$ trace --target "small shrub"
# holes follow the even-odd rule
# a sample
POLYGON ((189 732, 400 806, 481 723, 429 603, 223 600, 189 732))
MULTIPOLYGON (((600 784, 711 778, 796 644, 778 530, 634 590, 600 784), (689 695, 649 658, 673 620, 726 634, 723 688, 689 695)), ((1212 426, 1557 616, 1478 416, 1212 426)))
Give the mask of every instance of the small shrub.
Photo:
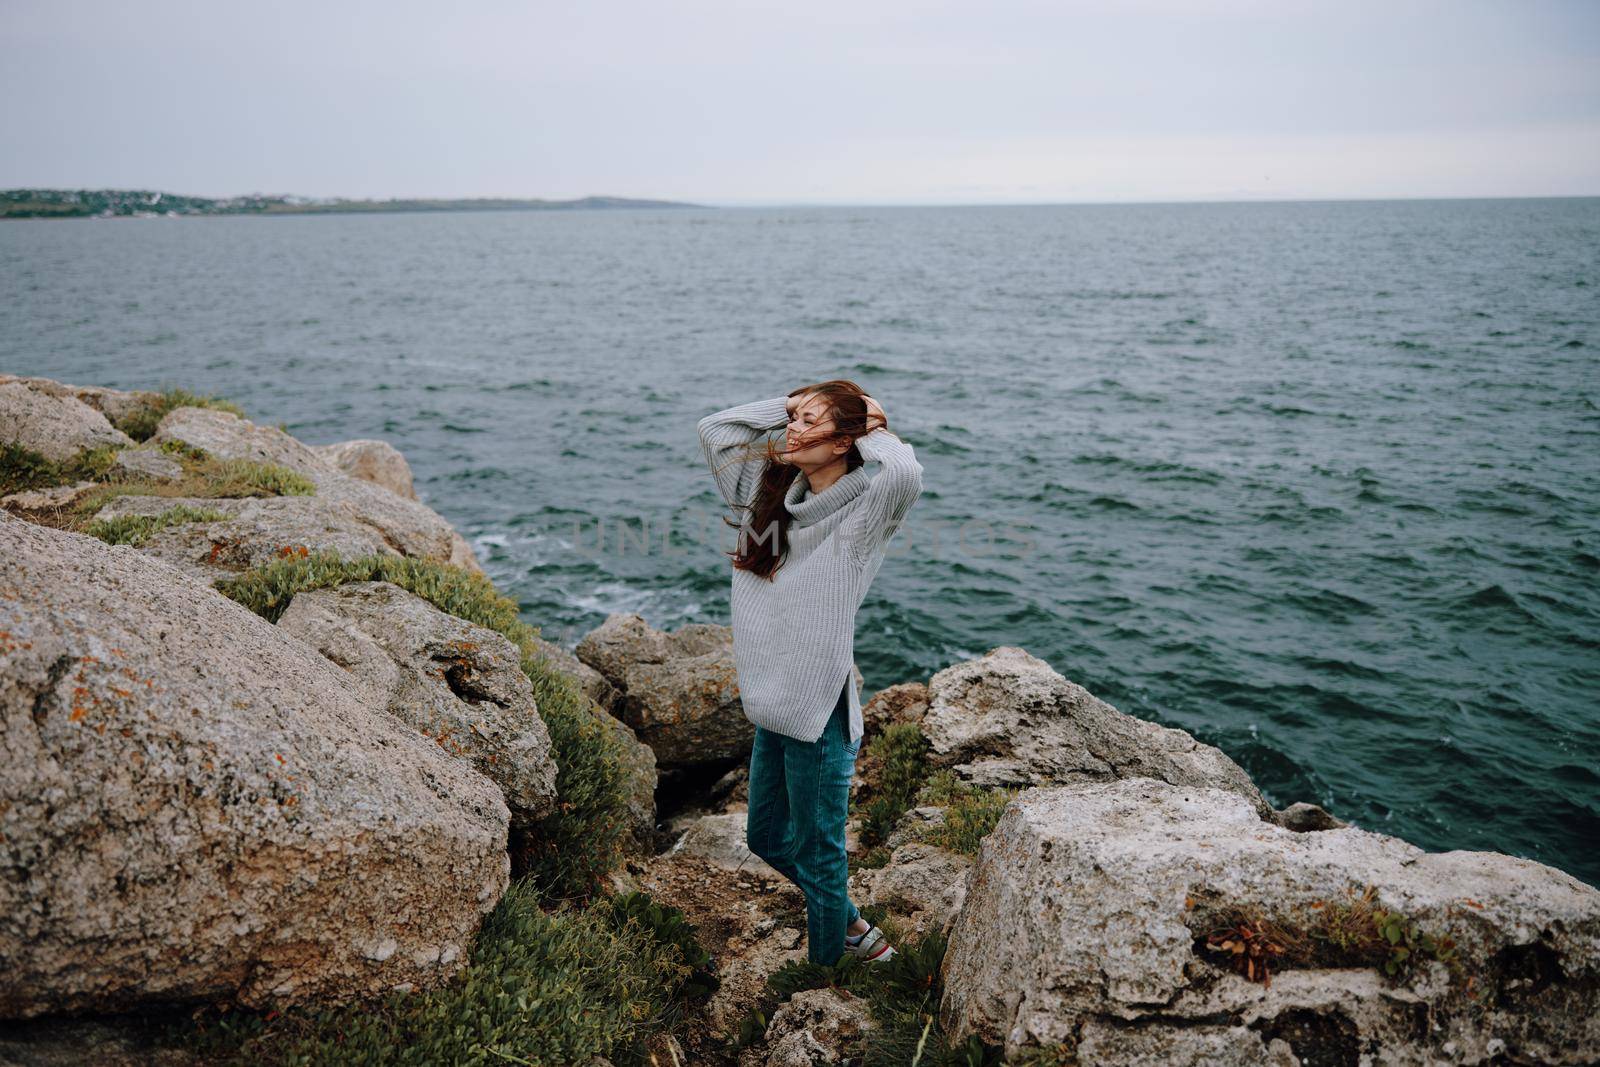
POLYGON ((0 442, 0 496, 30 490, 62 485, 71 485, 83 481, 100 481, 105 477, 122 446, 106 445, 86 450, 67 461, 54 461, 15 442, 0 442))
MULTIPOLYGON (((643 922, 622 920, 610 902, 544 912, 537 888, 525 881, 514 882, 479 930, 467 968, 445 987, 425 993, 391 993, 376 1002, 260 1014, 237 1010, 205 1013, 198 1021, 174 1027, 169 1036, 212 1063, 364 1065, 370 1064, 559 1065, 586 1063, 595 1054, 633 1062, 644 1060, 644 1039, 668 1027, 675 1015, 673 999, 691 973, 676 937, 664 939, 643 922)), ((636 903, 626 914, 635 916, 648 907, 636 903)))
POLYGON ((280 496, 310 496, 316 493, 316 486, 307 476, 281 465, 244 459, 207 459, 199 472, 204 481, 202 489, 192 495, 214 498, 230 498, 280 496))
POLYGON ((530 679, 538 709, 551 737, 553 757, 557 766, 558 809, 526 832, 519 832, 512 844, 514 872, 527 874, 548 894, 575 898, 589 895, 620 862, 628 821, 625 774, 617 742, 595 715, 591 701, 571 678, 551 665, 539 650, 537 629, 521 621, 517 604, 497 591, 488 577, 435 561, 380 555, 346 559, 330 553, 319 552, 275 561, 216 583, 218 590, 275 624, 297 592, 359 581, 387 581, 403 587, 444 612, 501 633, 520 650, 522 668, 530 679))
POLYGON ((209 396, 199 396, 181 388, 174 388, 155 394, 154 399, 145 402, 113 423, 116 427, 136 441, 147 441, 155 432, 161 420, 173 409, 186 406, 220 409, 245 418, 245 412, 235 403, 225 399, 209 396))
POLYGON ((978 787, 962 781, 950 770, 942 769, 933 774, 919 792, 915 800, 917 805, 939 805, 945 808, 945 822, 923 833, 923 841, 967 855, 977 855, 982 839, 993 830, 1006 806, 1016 793, 1015 789, 993 789, 978 787))
POLYGON ((871 788, 871 798, 867 801, 860 836, 862 844, 867 846, 882 845, 900 818, 910 807, 926 776, 927 740, 916 723, 895 723, 888 726, 867 745, 866 752, 876 771, 871 788))
POLYGON ((858 869, 878 869, 887 866, 891 857, 891 850, 883 845, 877 845, 866 850, 856 859, 852 861, 851 866, 858 869))
POLYGON ((106 520, 96 519, 87 525, 83 532, 114 545, 141 545, 157 532, 169 525, 227 519, 225 514, 214 509, 203 509, 185 505, 179 505, 165 510, 157 515, 128 515, 106 520))
POLYGON ((658 942, 676 947, 689 972, 674 994, 691 1004, 706 1000, 721 984, 715 973, 711 956, 699 942, 697 931, 685 918, 681 909, 658 903, 646 893, 634 891, 619 894, 609 899, 613 920, 619 929, 631 921, 647 932, 658 942))
POLYGON ((1205 939, 1206 950, 1222 955, 1224 963, 1251 981, 1258 981, 1270 989, 1272 968, 1286 956, 1303 957, 1303 937, 1261 918, 1239 918, 1208 933, 1205 939))

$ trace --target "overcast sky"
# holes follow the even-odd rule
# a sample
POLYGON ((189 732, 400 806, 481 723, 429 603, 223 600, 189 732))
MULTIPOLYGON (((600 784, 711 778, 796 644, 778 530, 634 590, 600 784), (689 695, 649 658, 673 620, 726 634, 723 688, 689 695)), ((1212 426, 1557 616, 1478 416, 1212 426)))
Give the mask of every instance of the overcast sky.
POLYGON ((717 203, 969 203, 1600 194, 1600 3, 1595 0, 1325 0, 789 0, 531 0, 523 3, 301 2, 0 0, 0 186, 128 187, 217 196, 249 192, 355 196, 633 196, 717 203))

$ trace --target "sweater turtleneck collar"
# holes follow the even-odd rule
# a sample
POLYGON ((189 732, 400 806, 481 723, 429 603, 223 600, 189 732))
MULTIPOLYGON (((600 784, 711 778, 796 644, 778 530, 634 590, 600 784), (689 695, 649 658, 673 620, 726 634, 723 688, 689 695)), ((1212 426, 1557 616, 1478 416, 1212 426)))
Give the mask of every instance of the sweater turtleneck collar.
POLYGON ((802 471, 795 478, 786 492, 785 507, 791 516, 793 526, 803 528, 822 520, 858 496, 865 490, 870 480, 864 464, 843 475, 821 492, 805 497, 810 487, 807 475, 802 471))

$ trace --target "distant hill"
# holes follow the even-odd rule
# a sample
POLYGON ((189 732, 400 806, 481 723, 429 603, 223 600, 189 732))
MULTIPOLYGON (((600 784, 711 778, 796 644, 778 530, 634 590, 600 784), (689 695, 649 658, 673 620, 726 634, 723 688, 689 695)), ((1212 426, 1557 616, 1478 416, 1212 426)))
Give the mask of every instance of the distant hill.
POLYGON ((94 190, 14 189, 0 192, 0 218, 141 217, 409 212, 573 210, 703 207, 692 203, 596 196, 564 201, 536 199, 416 199, 358 200, 256 195, 217 199, 179 195, 147 190, 94 190))

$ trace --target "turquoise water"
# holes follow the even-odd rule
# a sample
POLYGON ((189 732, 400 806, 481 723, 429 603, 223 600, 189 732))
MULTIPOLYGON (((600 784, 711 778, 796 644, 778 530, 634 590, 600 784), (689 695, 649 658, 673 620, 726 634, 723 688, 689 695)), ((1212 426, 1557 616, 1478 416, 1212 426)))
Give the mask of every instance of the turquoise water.
POLYGON ((377 435, 406 452, 422 496, 475 542, 493 578, 551 638, 570 644, 613 611, 637 611, 657 627, 727 619, 727 570, 714 535, 716 500, 694 433, 701 414, 828 377, 853 377, 877 396, 925 466, 925 490, 860 612, 856 650, 869 692, 1004 645, 1020 645, 1122 710, 1187 729, 1238 759, 1278 804, 1312 799, 1349 820, 1435 848, 1495 849, 1532 857, 1600 883, 1600 464, 1600 199, 988 208, 721 210, 6 223, 0 229, 0 368, 76 382, 217 392, 312 443, 377 435))

